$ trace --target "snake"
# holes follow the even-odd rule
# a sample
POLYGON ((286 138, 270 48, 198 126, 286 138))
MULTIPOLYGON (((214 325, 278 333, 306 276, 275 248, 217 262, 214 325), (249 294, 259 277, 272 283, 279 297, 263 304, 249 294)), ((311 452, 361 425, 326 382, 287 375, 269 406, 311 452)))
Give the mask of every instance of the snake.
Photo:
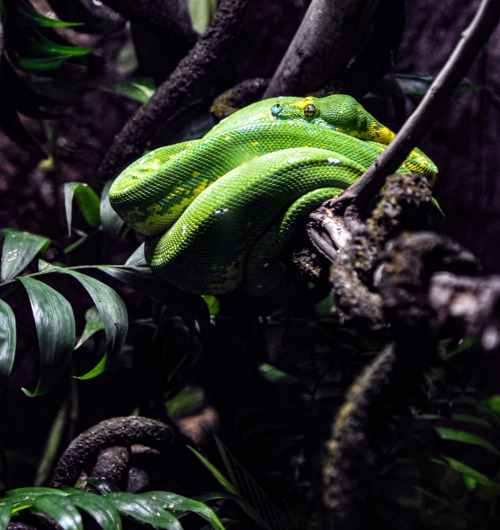
MULTIPOLYGON (((220 295, 240 288, 256 297, 272 289, 282 277, 284 268, 280 255, 307 214, 323 202, 339 194, 360 177, 396 135, 370 114, 352 97, 340 93, 324 97, 280 97, 262 100, 244 107, 216 125, 201 138, 154 149, 131 164, 112 183, 109 195, 111 205, 126 223, 146 235, 144 257, 156 276, 188 293, 220 295)), ((398 173, 421 173, 432 186, 437 174, 436 165, 416 147, 398 169, 398 173)))

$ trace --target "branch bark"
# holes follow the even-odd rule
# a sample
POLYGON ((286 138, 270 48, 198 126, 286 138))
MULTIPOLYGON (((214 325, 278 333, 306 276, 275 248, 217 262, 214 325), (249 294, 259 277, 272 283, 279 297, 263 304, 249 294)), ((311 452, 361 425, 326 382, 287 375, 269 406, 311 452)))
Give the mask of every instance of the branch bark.
POLYGON ((351 186, 342 194, 330 201, 329 205, 338 211, 343 209, 349 204, 356 204, 359 209, 364 209, 371 199, 384 184, 386 176, 396 171, 409 153, 421 140, 432 124, 441 110, 457 87, 481 49, 486 42, 497 25, 500 18, 500 2, 496 0, 483 0, 469 26, 464 32, 461 39, 447 62, 434 81, 420 104, 401 129, 394 140, 358 181, 351 186))
POLYGON ((220 91, 221 80, 217 78, 217 70, 221 56, 227 51, 239 27, 247 0, 222 0, 207 31, 180 63, 170 77, 157 89, 153 95, 134 115, 118 135, 103 160, 99 169, 99 179, 104 180, 115 177, 118 172, 143 153, 145 148, 157 130, 175 117, 179 117, 179 111, 185 112, 193 101, 208 102, 213 96, 213 90, 220 91), (207 82, 210 77, 212 91, 208 90, 207 82))
POLYGON ((344 71, 350 59, 358 53, 370 33, 371 16, 379 0, 352 0, 348 2, 341 0, 313 0, 293 40, 274 75, 263 98, 281 95, 301 94, 317 89, 344 71))

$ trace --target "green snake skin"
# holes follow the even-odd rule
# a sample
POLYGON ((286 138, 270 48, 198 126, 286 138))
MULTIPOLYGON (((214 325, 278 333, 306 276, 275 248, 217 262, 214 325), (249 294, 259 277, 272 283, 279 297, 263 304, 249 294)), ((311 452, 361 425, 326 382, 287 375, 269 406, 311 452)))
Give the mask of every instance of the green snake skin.
MULTIPOLYGON (((380 123, 352 98, 344 95, 333 95, 323 98, 281 97, 258 102, 240 110, 218 124, 201 139, 156 149, 133 163, 118 176, 110 190, 110 203, 125 222, 148 236, 145 249, 146 259, 156 274, 182 290, 200 294, 219 294, 229 292, 241 285, 251 294, 258 295, 270 289, 281 276, 279 255, 303 217, 326 199, 335 196, 359 178, 394 137, 394 133, 380 123)), ((433 184, 437 170, 432 161, 416 148, 397 171, 404 173, 419 172, 433 184)))

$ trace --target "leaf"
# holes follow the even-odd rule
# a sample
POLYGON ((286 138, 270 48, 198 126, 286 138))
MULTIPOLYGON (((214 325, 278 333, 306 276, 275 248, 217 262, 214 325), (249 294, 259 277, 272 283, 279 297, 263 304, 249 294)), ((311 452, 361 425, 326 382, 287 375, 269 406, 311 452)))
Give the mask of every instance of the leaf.
POLYGON ((105 530, 121 530, 122 527, 120 515, 114 506, 104 498, 96 494, 81 491, 70 495, 69 500, 76 506, 84 510, 95 519, 98 524, 105 530))
POLYGON ((108 357, 106 353, 96 366, 86 373, 80 376, 73 376, 79 380, 88 380, 96 377, 102 374, 106 370, 107 366, 107 361, 108 357))
POLYGON ((84 25, 75 27, 76 31, 84 31, 88 33, 103 35, 107 35, 115 33, 123 28, 125 22, 124 18, 117 15, 116 13, 112 16, 99 16, 101 11, 103 11, 102 6, 94 5, 94 8, 90 7, 94 4, 83 3, 79 0, 50 0, 50 5, 60 19, 82 22, 84 25))
POLYGON ((18 58, 18 64, 21 69, 27 72, 41 72, 57 68, 63 64, 66 58, 57 57, 52 58, 18 58))
POLYGON ((129 257, 126 261, 124 265, 130 267, 136 267, 146 265, 146 262, 144 254, 144 248, 145 246, 143 242, 129 257))
POLYGON ((127 96, 144 104, 153 94, 156 87, 152 78, 144 78, 142 79, 138 79, 120 82, 110 83, 105 83, 97 85, 98 88, 115 93, 127 96))
POLYGON ((169 418, 173 419, 173 420, 192 414, 201 408, 205 402, 205 393, 200 387, 192 386, 187 386, 167 401, 166 405, 169 418))
POLYGON ((27 277, 20 277, 19 279, 28 293, 37 331, 40 353, 40 374, 34 394, 25 389, 22 390, 29 396, 38 396, 49 392, 60 379, 71 357, 75 343, 75 322, 72 308, 68 301, 59 293, 49 286, 33 278, 27 277))
POLYGON ((214 296, 210 295, 202 295, 203 300, 204 300, 207 305, 209 312, 211 316, 215 316, 219 313, 220 307, 220 302, 218 298, 214 296))
POLYGON ((137 520, 162 528, 167 528, 173 530, 183 530, 177 519, 169 512, 163 509, 162 504, 155 502, 154 496, 148 503, 148 499, 144 499, 141 494, 132 495, 125 493, 118 492, 106 494, 105 498, 112 503, 117 510, 130 516, 137 520))
POLYGON ((500 455, 500 453, 492 444, 476 435, 472 434, 468 432, 449 428, 435 428, 436 432, 438 432, 439 436, 444 439, 476 445, 487 449, 497 455, 500 455))
POLYGON ((159 491, 153 491, 141 494, 142 498, 152 501, 166 509, 170 510, 191 512, 196 513, 206 520, 210 522, 215 529, 225 530, 219 519, 213 510, 202 502, 175 494, 159 491))
POLYGON ((50 242, 49 238, 13 228, 8 228, 0 231, 0 234, 4 236, 4 242, 2 250, 2 260, 0 281, 4 282, 12 279, 25 269, 26 267, 42 249, 46 248, 50 242))
POLYGON ((23 487, 21 488, 17 488, 5 491, 3 495, 8 501, 12 503, 15 509, 17 505, 31 505, 37 497, 48 494, 65 496, 67 494, 60 489, 45 487, 23 487))
POLYGON ((4 301, 0 299, 0 394, 11 372, 14 360, 16 348, 16 329, 15 316, 9 305, 4 301))
POLYGON ((266 363, 263 363, 258 366, 258 370, 261 376, 268 381, 275 383, 286 385, 294 385, 301 382, 298 379, 280 370, 273 366, 266 363))
POLYGON ((181 291, 154 276, 149 268, 138 267, 98 266, 100 270, 122 282, 132 287, 137 291, 176 311, 181 317, 191 332, 203 334, 207 332, 210 325, 210 317, 207 306, 201 296, 189 294, 181 291))
POLYGON ((237 494, 237 490, 225 476, 209 461, 202 455, 192 447, 188 446, 188 447, 208 470, 221 485, 225 490, 232 494, 237 494))
POLYGON ((81 212, 88 224, 94 228, 98 228, 100 224, 100 201, 98 196, 87 184, 74 182, 64 184, 64 194, 66 218, 68 229, 68 236, 71 232, 72 210, 73 196, 77 201, 81 212))
POLYGON ((471 423, 488 427, 491 427, 491 424, 487 421, 479 417, 471 415, 463 414, 452 414, 451 416, 452 420, 459 422, 464 422, 471 423))
POLYGON ((28 3, 21 0, 18 0, 16 7, 17 12, 23 16, 26 20, 29 23, 43 27, 68 27, 73 26, 82 25, 82 23, 76 22, 65 22, 61 20, 56 19, 47 17, 43 15, 31 7, 28 3))
POLYGON ((89 53, 93 51, 93 49, 57 43, 48 38, 39 30, 33 27, 31 33, 26 44, 30 53, 29 58, 40 59, 52 59, 58 58, 62 59, 71 57, 87 55, 89 53))
POLYGON ((465 483, 469 489, 473 489, 478 485, 482 486, 481 491, 483 497, 491 499, 500 495, 500 484, 493 481, 483 474, 472 468, 450 457, 445 457, 443 461, 435 459, 431 459, 436 463, 449 465, 453 469, 459 472, 463 477, 465 483))
POLYGON ((103 230, 109 237, 113 238, 117 236, 124 223, 123 221, 114 210, 111 205, 109 199, 109 191, 113 181, 109 180, 105 185, 101 194, 100 213, 101 222, 103 230))
POLYGON ((95 306, 93 306, 86 311, 85 316, 86 324, 81 337, 75 347, 75 351, 79 347, 94 334, 99 331, 104 329, 103 321, 99 312, 95 306))
POLYGON ((208 26, 211 18, 216 9, 216 0, 188 0, 188 6, 192 23, 194 29, 200 33, 204 33, 208 26))
POLYGON ((495 395, 483 401, 491 412, 493 412, 496 416, 500 417, 500 395, 495 395))
POLYGON ((4 501, 2 498, 0 501, 0 530, 6 530, 10 521, 11 517, 12 505, 9 501, 4 501))
POLYGON ((247 514, 251 518, 258 524, 265 528, 280 530, 285 530, 290 528, 291 524, 280 510, 275 505, 266 493, 255 480, 220 440, 216 436, 216 443, 223 461, 234 485, 236 485, 238 493, 243 500, 237 501, 240 506, 247 514))
POLYGON ((80 282, 90 295, 102 319, 106 336, 106 352, 110 358, 119 353, 126 338, 128 326, 128 317, 126 307, 123 301, 116 291, 102 282, 94 278, 73 270, 53 266, 53 270, 70 275, 80 282))
POLYGON ((83 530, 81 516, 77 509, 70 503, 67 497, 46 495, 35 498, 32 506, 39 511, 46 514, 59 524, 64 530, 83 530))

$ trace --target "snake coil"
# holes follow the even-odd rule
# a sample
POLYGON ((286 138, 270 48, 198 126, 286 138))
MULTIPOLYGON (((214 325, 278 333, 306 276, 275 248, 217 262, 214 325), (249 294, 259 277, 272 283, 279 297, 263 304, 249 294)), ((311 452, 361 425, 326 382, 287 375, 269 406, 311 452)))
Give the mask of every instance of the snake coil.
MULTIPOLYGON (((242 285, 250 294, 259 295, 273 287, 281 276, 280 254, 303 217, 326 199, 338 194, 360 177, 394 137, 394 133, 379 122, 351 97, 344 95, 333 95, 323 98, 303 98, 285 97, 260 101, 238 111, 214 127, 203 138, 157 149, 147 154, 125 169, 114 182, 110 191, 111 204, 125 222, 148 236, 145 249, 146 259, 156 274, 182 290, 200 294, 219 294, 229 292, 242 285)), ((437 170, 432 161, 419 150, 414 149, 397 172, 404 173, 421 173, 433 184, 437 170)))

